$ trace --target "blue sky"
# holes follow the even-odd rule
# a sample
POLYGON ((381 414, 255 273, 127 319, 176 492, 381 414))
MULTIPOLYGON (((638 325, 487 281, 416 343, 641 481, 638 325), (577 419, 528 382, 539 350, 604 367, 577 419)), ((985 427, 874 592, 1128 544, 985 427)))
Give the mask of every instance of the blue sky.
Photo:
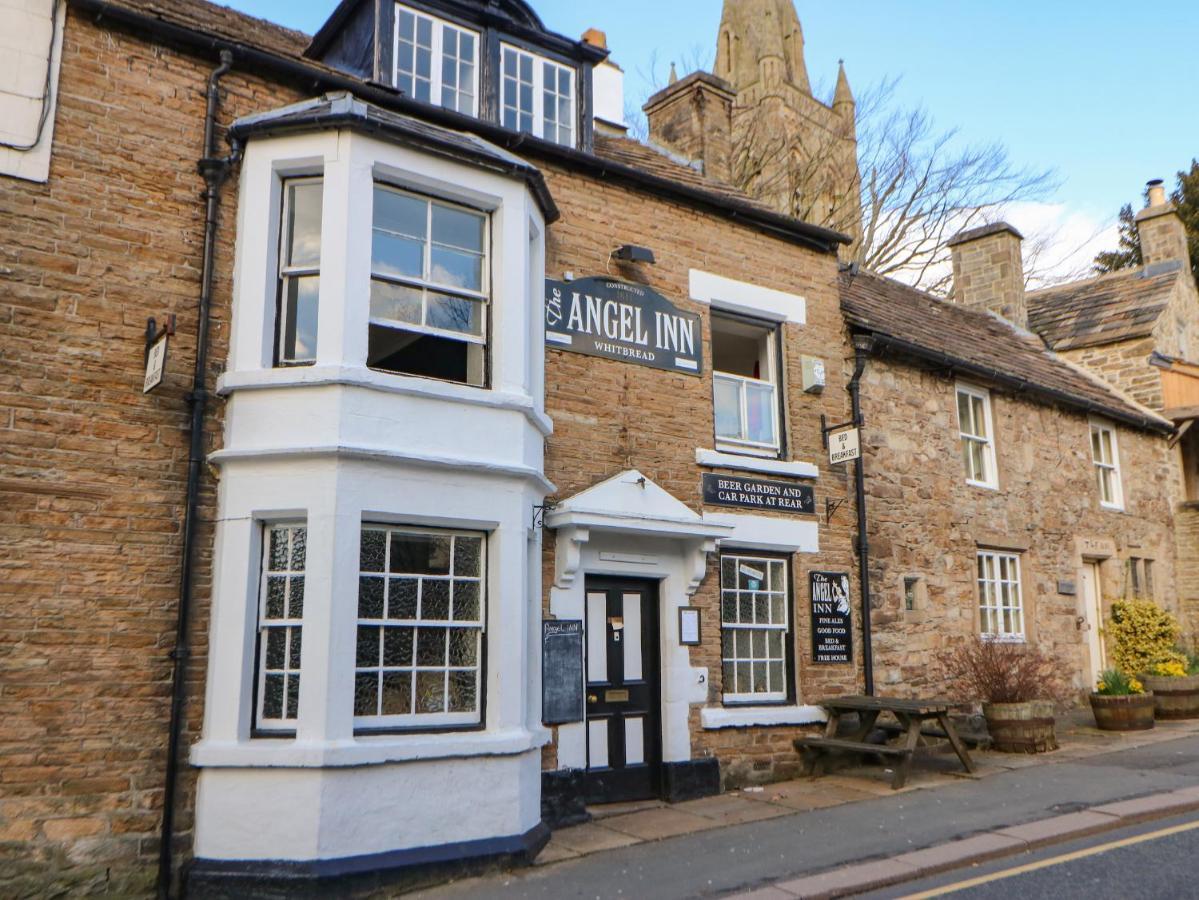
MULTIPOLYGON (((941 128, 956 127, 969 141, 1003 140, 1018 163, 1056 170, 1063 183, 1055 198, 1081 229, 1109 221, 1123 202, 1139 200, 1141 186, 1151 177, 1169 178, 1199 153, 1199 4, 1192 0, 1142 0, 1134 5, 1113 0, 918 0, 796 0, 805 31, 808 67, 814 84, 832 84, 838 59, 844 57, 851 81, 858 89, 892 76, 901 76, 900 101, 927 106, 941 128)), ((698 51, 710 57, 721 12, 720 0, 530 0, 549 28, 575 37, 591 25, 607 31, 614 59, 628 72, 627 96, 638 100, 648 94, 649 62, 656 52, 662 77, 672 61, 693 61, 698 51)), ((233 7, 312 33, 336 5, 335 0, 227 0, 233 7)))

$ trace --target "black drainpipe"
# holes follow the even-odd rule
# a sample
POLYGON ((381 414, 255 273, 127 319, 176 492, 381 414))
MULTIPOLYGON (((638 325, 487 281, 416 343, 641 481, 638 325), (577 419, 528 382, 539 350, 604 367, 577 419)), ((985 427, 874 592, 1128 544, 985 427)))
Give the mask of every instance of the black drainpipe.
MULTIPOLYGON (((864 681, 866 696, 875 696, 874 679, 872 643, 871 598, 869 567, 869 547, 866 504, 864 462, 864 440, 860 439, 861 448, 859 457, 855 464, 855 479, 858 535, 857 540, 862 616, 864 681)), ((866 335, 855 335, 853 341, 855 352, 855 370, 848 387, 851 395, 853 421, 860 434, 864 424, 861 408, 860 384, 869 356, 874 346, 873 338, 866 335)))
POLYGON ((203 156, 197 166, 205 182, 204 199, 206 205, 202 271, 193 384, 187 399, 190 409, 190 443, 179 600, 173 661, 172 695, 164 789, 157 886, 157 895, 162 900, 170 897, 172 885, 173 831, 187 667, 190 651, 188 628, 191 608, 199 490, 204 456, 203 430, 208 398, 206 383, 214 261, 221 187, 237 157, 237 152, 226 158, 216 157, 216 120, 220 102, 219 81, 233 66, 233 53, 228 50, 220 50, 220 63, 208 80, 203 156))

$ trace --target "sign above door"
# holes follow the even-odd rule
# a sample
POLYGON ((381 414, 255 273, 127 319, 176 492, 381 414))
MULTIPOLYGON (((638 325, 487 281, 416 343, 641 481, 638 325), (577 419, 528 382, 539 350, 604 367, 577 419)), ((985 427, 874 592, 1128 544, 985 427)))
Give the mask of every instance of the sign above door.
POLYGON ((602 357, 658 369, 698 376, 702 373, 702 330, 699 316, 679 309, 666 298, 647 286, 603 277, 590 277, 568 282, 546 280, 545 320, 547 346, 560 350, 602 357))

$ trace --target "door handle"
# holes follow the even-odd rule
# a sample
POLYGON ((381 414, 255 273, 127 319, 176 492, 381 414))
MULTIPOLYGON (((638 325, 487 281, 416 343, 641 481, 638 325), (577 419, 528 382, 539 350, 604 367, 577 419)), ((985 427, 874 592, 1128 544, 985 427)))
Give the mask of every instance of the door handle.
POLYGON ((599 697, 595 694, 588 694, 587 697, 588 702, 593 704, 599 702, 599 697))

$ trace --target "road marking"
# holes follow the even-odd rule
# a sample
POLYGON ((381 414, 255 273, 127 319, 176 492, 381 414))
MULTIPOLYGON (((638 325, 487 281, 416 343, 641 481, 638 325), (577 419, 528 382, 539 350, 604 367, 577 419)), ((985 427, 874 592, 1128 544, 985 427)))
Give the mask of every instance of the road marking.
POLYGON ((968 880, 919 894, 905 896, 902 900, 926 900, 969 889, 1005 879, 1102 854, 1114 850, 1147 842, 1194 830, 1199 829, 1199 820, 1161 830, 1116 841, 1056 857, 968 880))

